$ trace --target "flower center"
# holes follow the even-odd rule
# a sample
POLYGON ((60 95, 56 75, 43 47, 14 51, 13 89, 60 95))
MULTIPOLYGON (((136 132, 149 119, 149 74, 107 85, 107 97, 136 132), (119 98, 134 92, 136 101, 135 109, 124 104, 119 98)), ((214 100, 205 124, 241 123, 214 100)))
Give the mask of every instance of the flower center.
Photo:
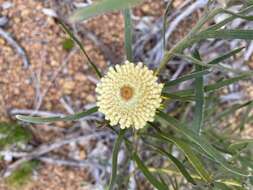
POLYGON ((133 94, 133 88, 128 86, 123 86, 122 88, 121 86, 120 93, 120 94, 123 99, 127 101, 132 98, 133 94))

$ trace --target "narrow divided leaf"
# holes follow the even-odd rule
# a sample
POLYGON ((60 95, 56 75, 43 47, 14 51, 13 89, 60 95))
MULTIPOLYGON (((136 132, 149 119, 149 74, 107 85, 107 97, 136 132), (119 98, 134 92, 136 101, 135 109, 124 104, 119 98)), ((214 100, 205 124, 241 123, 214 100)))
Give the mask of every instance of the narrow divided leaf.
POLYGON ((113 187, 115 183, 117 175, 117 171, 118 159, 118 155, 121 143, 122 143, 126 130, 120 130, 119 134, 116 141, 115 142, 113 150, 112 161, 112 170, 109 186, 109 190, 113 190, 113 187))
POLYGON ((243 114, 241 122, 239 126, 240 127, 240 131, 243 131, 244 128, 246 123, 247 123, 250 113, 253 108, 253 102, 252 100, 249 106, 248 104, 248 106, 244 114, 243 114))
POLYGON ((128 59, 131 63, 133 61, 132 44, 133 44, 132 39, 132 25, 131 14, 131 10, 129 9, 125 9, 124 12, 124 20, 125 24, 124 25, 125 29, 124 27, 125 43, 125 50, 127 58, 127 61, 128 59))
MULTIPOLYGON (((203 128, 204 114, 204 103, 205 105, 204 98, 204 80, 202 76, 200 76, 195 78, 195 101, 196 101, 194 117, 193 124, 193 130, 198 134, 200 134, 201 130, 202 126, 203 128)), ((193 57, 201 61, 201 58, 198 51, 196 49, 194 53, 193 52, 193 57)), ((197 65, 194 67, 196 68, 196 72, 201 71, 203 71, 205 68, 201 66, 197 65)))
MULTIPOLYGON (((211 30, 217 30, 224 26, 228 23, 232 21, 238 17, 233 15, 229 17, 220 22, 209 27, 206 31, 211 30)), ((253 6, 246 6, 248 7, 243 7, 243 9, 238 12, 238 14, 242 14, 241 15, 249 13, 253 10, 253 6)))
POLYGON ((235 142, 228 147, 229 150, 232 151, 241 150, 242 148, 246 148, 249 144, 253 144, 253 139, 242 139, 244 140, 240 140, 235 142))
POLYGON ((164 88, 167 88, 178 84, 185 81, 193 79, 197 77, 200 77, 209 73, 210 73, 210 72, 206 70, 202 70, 204 71, 192 72, 192 73, 181 77, 171 81, 166 82, 164 86, 164 88))
POLYGON ((168 93, 164 92, 163 94, 162 92, 162 96, 164 99, 175 100, 185 102, 189 102, 194 101, 194 97, 190 96, 186 97, 179 96, 172 93, 168 93))
MULTIPOLYGON (((211 84, 204 86, 204 91, 205 93, 209 92, 209 93, 221 88, 222 88, 229 85, 239 81, 240 80, 246 79, 251 77, 253 75, 249 73, 247 73, 245 74, 239 75, 239 76, 224 80, 217 82, 213 84, 211 84)), ((174 91, 174 95, 181 96, 193 96, 194 94, 194 89, 185 89, 187 90, 183 90, 175 92, 174 91)))
POLYGON ((77 120, 92 114, 98 111, 98 107, 94 107, 85 111, 79 112, 75 114, 66 116, 64 117, 36 117, 32 116, 16 115, 16 118, 22 121, 38 124, 46 123, 50 123, 58 121, 72 121, 77 120))
POLYGON ((134 6, 140 3, 143 0, 126 0, 122 1, 116 0, 103 0, 99 2, 98 2, 83 8, 79 9, 76 11, 74 13, 70 18, 70 21, 74 22, 78 21, 82 21, 98 15, 103 14, 109 12, 120 10, 134 6))
POLYGON ((201 32, 194 37, 197 41, 204 39, 213 39, 211 38, 218 39, 238 39, 249 40, 253 40, 253 30, 248 29, 250 30, 232 29, 231 30, 225 29, 219 29, 221 30, 213 31, 213 30, 201 32))
POLYGON ((227 66, 219 64, 207 64, 191 56, 180 54, 175 54, 175 55, 191 62, 196 65, 201 66, 207 68, 215 68, 223 72, 231 72, 241 74, 249 74, 249 72, 252 76, 253 72, 252 71, 244 72, 243 72, 239 70, 237 70, 227 66))
POLYGON ((203 137, 196 134, 191 130, 189 128, 187 125, 181 123, 176 119, 160 111, 159 110, 158 116, 164 120, 169 124, 169 126, 173 127, 173 129, 182 134, 190 140, 195 143, 205 152, 210 156, 218 163, 227 170, 235 174, 243 176, 250 176, 249 172, 247 171, 243 171, 230 165, 220 152, 218 151, 204 138, 203 137))
POLYGON ((215 181, 213 190, 233 190, 225 184, 218 182, 216 182, 215 181))
POLYGON ((166 48, 166 34, 167 24, 167 20, 171 7, 171 5, 172 1, 170 0, 167 2, 167 4, 163 17, 163 31, 162 29, 163 35, 163 47, 165 51, 166 48))
POLYGON ((143 174, 151 184, 155 187, 160 190, 168 190, 168 187, 161 182, 156 179, 148 169, 143 163, 136 152, 134 153, 133 153, 132 157, 133 159, 136 163, 138 167, 141 171, 143 174))
POLYGON ((218 83, 208 85, 204 87, 205 92, 212 92, 218 89, 229 85, 239 81, 240 80, 246 79, 252 77, 252 74, 249 74, 245 73, 247 74, 242 74, 236 77, 231 78, 217 82, 218 83))
POLYGON ((240 104, 236 104, 221 112, 216 115, 213 120, 216 121, 217 121, 233 113, 238 110, 243 108, 247 106, 250 106, 253 102, 253 100, 240 104))
POLYGON ((229 10, 223 9, 222 13, 223 12, 229 14, 237 18, 239 18, 244 19, 249 21, 253 21, 253 16, 249 15, 249 16, 239 13, 236 13, 229 10))
POLYGON ((171 142, 175 143, 178 148, 184 153, 194 168, 203 179, 203 180, 207 182, 211 182, 211 177, 207 171, 206 171, 204 166, 195 154, 187 144, 181 140, 177 138, 170 136, 166 136, 161 133, 159 133, 160 138, 171 142))
MULTIPOLYGON (((195 185, 196 183, 187 170, 186 170, 184 165, 178 159, 168 152, 157 146, 150 144, 149 144, 151 147, 159 153, 162 154, 167 157, 175 164, 177 168, 181 173, 187 180, 189 182, 195 185)), ((156 135, 150 137, 154 137, 159 139, 162 140, 159 136, 154 136, 156 135)))
POLYGON ((57 19, 58 22, 63 29, 69 36, 79 47, 81 51, 87 59, 90 65, 94 70, 98 77, 101 78, 102 76, 102 75, 97 67, 92 61, 85 50, 82 44, 75 36, 65 24, 59 19, 57 19))
POLYGON ((237 48, 233 50, 218 57, 212 60, 207 63, 208 65, 217 64, 231 57, 236 55, 236 54, 240 52, 244 49, 246 48, 244 47, 239 47, 241 48, 237 48))

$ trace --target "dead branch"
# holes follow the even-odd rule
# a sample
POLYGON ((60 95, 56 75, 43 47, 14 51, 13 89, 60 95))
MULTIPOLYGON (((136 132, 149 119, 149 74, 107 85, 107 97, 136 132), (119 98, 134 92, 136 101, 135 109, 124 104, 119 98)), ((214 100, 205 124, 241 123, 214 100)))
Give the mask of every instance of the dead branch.
POLYGON ((60 159, 44 156, 40 157, 37 159, 39 160, 46 163, 60 166, 67 166, 83 168, 88 168, 92 166, 92 167, 97 166, 95 167, 101 168, 101 166, 100 166, 90 159, 90 158, 86 160, 72 160, 60 159))
POLYGON ((23 163, 39 157, 50 152, 63 146, 67 144, 74 143, 81 141, 83 142, 84 141, 88 142, 89 140, 98 138, 99 137, 104 135, 108 135, 108 132, 100 131, 102 132, 97 132, 90 134, 86 135, 82 135, 82 132, 78 132, 68 135, 62 139, 58 139, 53 142, 54 143, 48 144, 43 144, 41 145, 33 151, 29 153, 23 157, 13 163, 6 168, 2 175, 3 177, 7 177, 8 176, 23 163))
POLYGON ((27 56, 24 50, 12 37, 9 33, 5 31, 1 28, 0 29, 0 36, 6 40, 13 48, 15 48, 17 53, 19 54, 23 61, 23 66, 26 70, 29 66, 29 61, 27 56))

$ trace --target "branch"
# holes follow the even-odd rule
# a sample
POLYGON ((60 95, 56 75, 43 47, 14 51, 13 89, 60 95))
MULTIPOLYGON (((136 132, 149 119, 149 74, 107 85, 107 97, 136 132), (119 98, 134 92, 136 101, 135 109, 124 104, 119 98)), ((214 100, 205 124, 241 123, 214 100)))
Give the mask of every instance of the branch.
POLYGON ((6 40, 12 47, 16 49, 17 52, 21 57, 23 61, 23 66, 26 70, 29 66, 29 62, 26 54, 22 47, 13 39, 9 33, 5 31, 1 28, 0 29, 0 36, 6 40))
MULTIPOLYGON (((108 135, 108 132, 102 132, 97 132, 90 134, 86 135, 82 135, 81 131, 67 136, 62 139, 58 139, 53 142, 54 143, 48 144, 44 144, 40 146, 30 153, 29 153, 20 159, 9 165, 3 173, 3 177, 7 177, 8 176, 23 163, 37 158, 52 151, 61 147, 67 144, 74 143, 80 141, 88 141, 91 139, 100 137, 102 135, 108 135)), ((22 154, 18 155, 17 153, 15 154, 12 155, 14 156, 16 155, 19 156, 22 154)))

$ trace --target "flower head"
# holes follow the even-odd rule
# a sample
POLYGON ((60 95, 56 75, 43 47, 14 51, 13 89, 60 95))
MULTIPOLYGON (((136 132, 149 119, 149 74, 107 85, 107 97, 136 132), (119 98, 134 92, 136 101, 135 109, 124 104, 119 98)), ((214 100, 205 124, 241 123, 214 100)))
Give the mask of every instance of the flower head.
POLYGON ((116 68, 111 67, 106 75, 102 78, 100 83, 97 85, 96 92, 98 93, 97 100, 98 98, 97 104, 100 112, 104 113, 107 120, 109 120, 111 125, 121 124, 120 125, 121 128, 126 128, 133 127, 137 129, 144 127, 148 121, 153 121, 155 114, 157 108, 159 108, 161 101, 161 93, 163 85, 157 83, 157 77, 152 74, 154 73, 141 63, 139 63, 136 65, 127 61, 122 65, 116 65, 116 68))

